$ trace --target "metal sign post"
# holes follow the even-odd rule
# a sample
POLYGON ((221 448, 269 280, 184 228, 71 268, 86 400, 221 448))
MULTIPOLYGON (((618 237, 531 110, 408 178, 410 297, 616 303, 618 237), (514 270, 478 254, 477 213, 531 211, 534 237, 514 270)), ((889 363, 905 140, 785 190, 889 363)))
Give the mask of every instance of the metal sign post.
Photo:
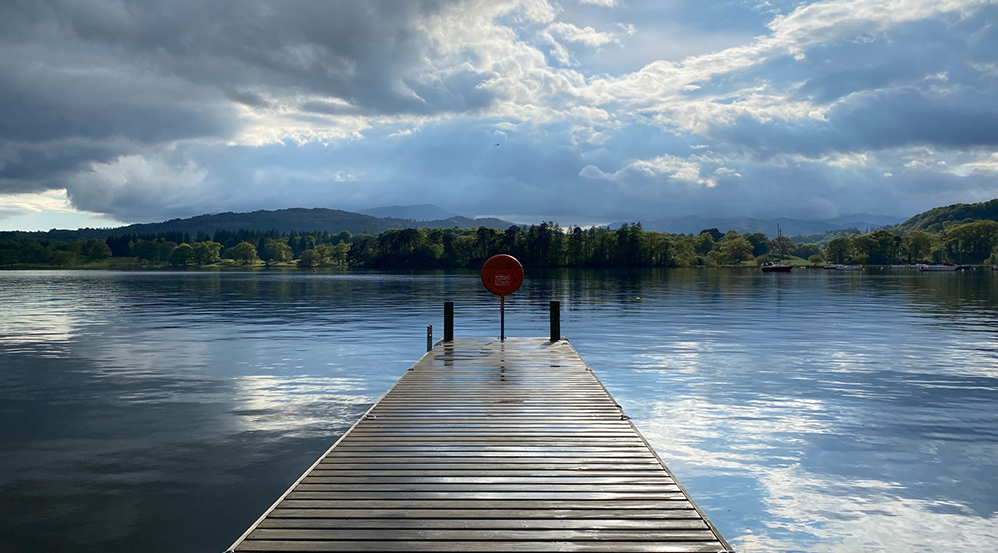
POLYGON ((505 341, 505 296, 513 293, 519 288, 523 281, 523 269, 519 261, 509 255, 501 254, 489 258, 483 266, 481 273, 482 282, 486 289, 492 293, 500 296, 500 340, 505 341))

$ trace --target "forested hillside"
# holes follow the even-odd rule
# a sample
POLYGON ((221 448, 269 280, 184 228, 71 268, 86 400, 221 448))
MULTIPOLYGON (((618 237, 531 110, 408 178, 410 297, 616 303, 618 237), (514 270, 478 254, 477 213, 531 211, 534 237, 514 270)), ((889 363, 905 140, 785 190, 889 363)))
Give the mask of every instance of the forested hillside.
POLYGON ((898 226, 897 230, 903 233, 915 230, 922 230, 930 232, 939 232, 950 226, 985 220, 998 221, 998 198, 990 201, 970 204, 955 204, 934 208, 914 216, 898 226))

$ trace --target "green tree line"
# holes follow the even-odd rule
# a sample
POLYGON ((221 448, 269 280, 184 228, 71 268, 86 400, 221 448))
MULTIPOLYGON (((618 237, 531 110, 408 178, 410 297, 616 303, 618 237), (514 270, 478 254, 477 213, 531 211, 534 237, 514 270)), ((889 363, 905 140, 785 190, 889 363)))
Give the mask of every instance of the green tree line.
POLYGON ((869 233, 833 238, 825 247, 825 258, 832 263, 885 264, 928 262, 949 262, 963 264, 998 264, 998 221, 981 220, 968 223, 951 225, 935 233, 922 230, 903 232, 899 229, 879 229, 869 233))
POLYGON ((566 227, 547 222, 527 227, 512 226, 505 230, 482 227, 475 229, 399 229, 373 234, 219 230, 211 236, 206 234, 190 235, 174 232, 151 235, 115 235, 103 240, 59 240, 0 235, 0 265, 41 265, 72 266, 117 258, 129 258, 141 266, 202 266, 220 263, 224 259, 233 264, 295 264, 301 267, 439 268, 478 267, 489 257, 498 253, 511 253, 529 267, 678 267, 759 263, 783 254, 812 262, 879 264, 928 261, 947 261, 970 264, 998 262, 998 221, 978 221, 950 226, 935 234, 917 229, 903 234, 897 229, 880 229, 869 233, 835 237, 824 248, 817 244, 793 241, 785 236, 771 239, 760 233, 721 232, 717 229, 706 229, 695 236, 644 231, 640 224, 622 225, 619 229, 566 227))
POLYGON ((547 222, 527 227, 512 226, 505 230, 482 227, 475 229, 401 229, 372 234, 313 232, 291 233, 219 230, 212 237, 202 233, 196 236, 174 232, 151 235, 115 235, 103 240, 58 240, 23 237, 0 238, 0 265, 29 264, 69 266, 112 258, 134 259, 140 266, 205 266, 229 259, 235 264, 268 263, 294 263, 301 267, 340 266, 383 268, 430 268, 477 267, 495 253, 511 253, 530 267, 678 267, 700 265, 722 265, 764 260, 769 252, 781 247, 788 253, 812 253, 819 250, 815 245, 795 245, 786 238, 771 240, 761 233, 721 233, 716 229, 707 229, 697 235, 687 235, 647 232, 639 224, 624 225, 617 229, 572 227, 568 229, 547 222))

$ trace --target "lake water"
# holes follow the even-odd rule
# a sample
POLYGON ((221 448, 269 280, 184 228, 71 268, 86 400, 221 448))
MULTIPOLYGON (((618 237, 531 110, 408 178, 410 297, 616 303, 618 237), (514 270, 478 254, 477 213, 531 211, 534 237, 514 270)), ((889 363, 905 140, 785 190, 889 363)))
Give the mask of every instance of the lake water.
MULTIPOLYGON (((979 551, 992 549, 998 534, 998 276, 988 271, 942 274, 799 271, 789 275, 764 275, 751 269, 533 273, 507 306, 507 335, 547 336, 547 300, 562 300, 562 330, 722 533, 738 551, 979 551)), ((442 301, 456 301, 456 335, 497 335, 497 304, 471 272, 429 274, 258 272, 7 272, 0 272, 0 552, 213 552, 223 551, 425 351, 425 325, 442 335, 442 301)))

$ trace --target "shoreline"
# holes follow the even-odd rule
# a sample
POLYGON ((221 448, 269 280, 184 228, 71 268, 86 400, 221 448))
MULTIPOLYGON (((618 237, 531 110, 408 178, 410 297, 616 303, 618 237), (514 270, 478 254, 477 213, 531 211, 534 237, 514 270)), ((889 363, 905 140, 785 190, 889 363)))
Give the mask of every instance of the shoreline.
MULTIPOLYGON (((352 267, 331 265, 311 267, 300 267, 293 263, 284 263, 266 264, 262 263, 246 264, 217 263, 208 265, 172 266, 167 264, 151 265, 125 264, 120 265, 99 263, 64 266, 33 264, 21 264, 0 266, 0 271, 105 271, 126 272, 149 271, 178 272, 204 272, 217 271, 250 272, 277 270, 286 271, 290 270, 308 272, 336 270, 341 271, 394 271, 403 270, 410 271, 475 270, 475 268, 459 267, 352 267)), ((537 267, 534 269, 555 270, 575 269, 584 270, 701 269, 759 269, 759 265, 746 265, 701 265, 678 267, 653 267, 631 266, 609 267, 537 267)), ((902 267, 891 265, 861 265, 862 270, 872 269, 879 270, 906 270, 917 271, 915 264, 902 267)), ((823 270, 825 265, 794 265, 795 270, 823 270)), ((989 264, 962 265, 970 270, 979 269, 990 270, 993 266, 989 264)))

